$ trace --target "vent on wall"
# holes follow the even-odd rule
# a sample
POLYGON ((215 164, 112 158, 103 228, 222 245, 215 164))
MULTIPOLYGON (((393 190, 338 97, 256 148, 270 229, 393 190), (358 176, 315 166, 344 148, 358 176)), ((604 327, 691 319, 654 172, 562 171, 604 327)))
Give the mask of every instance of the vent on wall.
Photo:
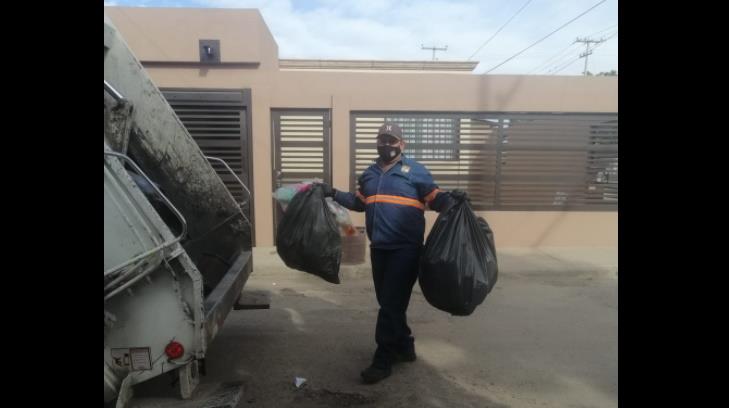
POLYGON ((199 46, 200 62, 213 64, 214 63, 220 63, 220 40, 202 39, 199 42, 199 46))

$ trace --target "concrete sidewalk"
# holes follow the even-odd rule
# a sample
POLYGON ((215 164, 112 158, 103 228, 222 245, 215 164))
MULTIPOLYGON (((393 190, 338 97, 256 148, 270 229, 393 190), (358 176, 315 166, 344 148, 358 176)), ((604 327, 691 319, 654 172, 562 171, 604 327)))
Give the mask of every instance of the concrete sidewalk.
MULTIPOLYGON (((430 306, 416 282, 408 311, 408 321, 416 340, 417 362, 397 365, 391 378, 374 385, 363 385, 358 373, 369 364, 374 348, 374 328, 378 310, 368 263, 340 268, 342 284, 336 286, 312 275, 286 268, 272 247, 254 248, 254 270, 243 292, 265 292, 270 298, 271 309, 231 311, 220 333, 209 348, 206 360, 207 376, 202 378, 201 393, 231 382, 242 382, 245 391, 236 407, 361 407, 500 408, 617 407, 618 383, 618 346, 617 251, 608 249, 582 248, 498 249, 500 276, 494 290, 470 317, 453 317, 430 306), (302 389, 294 386, 294 377, 304 377, 308 381, 302 389)), ((161 375, 154 384, 143 384, 132 407, 149 408, 180 406, 167 377, 161 375), (160 398, 160 390, 170 397, 160 398)))
MULTIPOLYGON (((589 276, 601 278, 618 278, 618 248, 555 247, 542 247, 540 248, 498 248, 497 253, 500 274, 528 275, 539 274, 546 276, 589 276)), ((282 260, 277 255, 275 247, 257 247, 253 249, 254 269, 257 275, 278 271, 285 266, 282 260)), ((342 278, 358 278, 370 275, 369 248, 365 257, 365 263, 358 265, 343 265, 341 269, 342 278)))

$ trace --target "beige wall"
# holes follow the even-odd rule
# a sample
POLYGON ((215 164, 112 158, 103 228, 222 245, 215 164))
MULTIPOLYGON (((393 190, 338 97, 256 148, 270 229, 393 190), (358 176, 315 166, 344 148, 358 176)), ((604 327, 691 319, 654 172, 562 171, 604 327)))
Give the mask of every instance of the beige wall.
MULTIPOLYGON (((333 184, 339 189, 349 188, 349 115, 351 110, 498 111, 520 112, 537 111, 562 112, 617 112, 617 77, 601 77, 485 75, 411 72, 395 73, 278 70, 272 59, 278 54, 274 40, 258 12, 249 10, 131 9, 106 8, 107 12, 139 59, 160 60, 160 47, 171 57, 192 61, 198 60, 197 38, 221 38, 222 60, 258 58, 261 63, 259 69, 148 68, 149 75, 161 87, 220 88, 237 89, 252 88, 253 181, 257 246, 273 245, 273 210, 271 206, 271 141, 270 108, 327 108, 332 110, 333 184), (141 32, 132 20, 143 19, 146 29, 141 32), (259 40, 261 44, 248 44, 251 38, 259 40), (228 47, 238 53, 228 55, 228 47)), ((617 246, 617 212, 485 212, 500 246, 617 246)), ((432 224, 436 214, 427 213, 428 226, 432 224)), ((355 214, 356 223, 363 225, 363 215, 355 214)))
POLYGON ((231 9, 149 8, 105 7, 105 12, 130 46, 140 61, 195 62, 199 61, 199 39, 220 39, 221 62, 259 62, 262 69, 278 69, 278 48, 259 11, 255 9, 231 9))

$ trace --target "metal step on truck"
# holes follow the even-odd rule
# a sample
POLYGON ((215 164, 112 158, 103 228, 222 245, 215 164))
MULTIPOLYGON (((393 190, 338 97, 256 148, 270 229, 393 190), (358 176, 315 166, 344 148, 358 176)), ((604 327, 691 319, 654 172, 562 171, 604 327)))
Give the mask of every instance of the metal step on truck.
MULTIPOLYGON (((203 370, 206 352, 238 298, 252 269, 252 248, 251 225, 242 208, 246 203, 237 202, 215 170, 231 171, 236 180, 241 181, 225 162, 217 158, 205 156, 106 15, 104 21, 104 357, 104 403, 122 408, 131 398, 132 386, 166 373, 178 374, 181 398, 190 398, 203 370)), ((250 190, 240 182, 247 195, 246 201, 251 202, 250 190)))

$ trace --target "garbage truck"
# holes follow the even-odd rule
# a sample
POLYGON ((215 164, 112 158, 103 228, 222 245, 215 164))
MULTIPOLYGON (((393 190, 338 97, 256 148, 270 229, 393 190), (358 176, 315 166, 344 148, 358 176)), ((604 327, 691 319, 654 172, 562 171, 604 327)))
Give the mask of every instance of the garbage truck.
POLYGON ((252 270, 252 227, 241 207, 251 200, 250 191, 228 165, 219 158, 205 156, 107 16, 104 20, 104 354, 104 403, 122 406, 132 397, 132 386, 166 373, 179 376, 180 398, 190 398, 203 372, 206 353, 239 296, 252 270), (220 177, 218 171, 231 171, 247 193, 243 203, 237 202, 220 177))

